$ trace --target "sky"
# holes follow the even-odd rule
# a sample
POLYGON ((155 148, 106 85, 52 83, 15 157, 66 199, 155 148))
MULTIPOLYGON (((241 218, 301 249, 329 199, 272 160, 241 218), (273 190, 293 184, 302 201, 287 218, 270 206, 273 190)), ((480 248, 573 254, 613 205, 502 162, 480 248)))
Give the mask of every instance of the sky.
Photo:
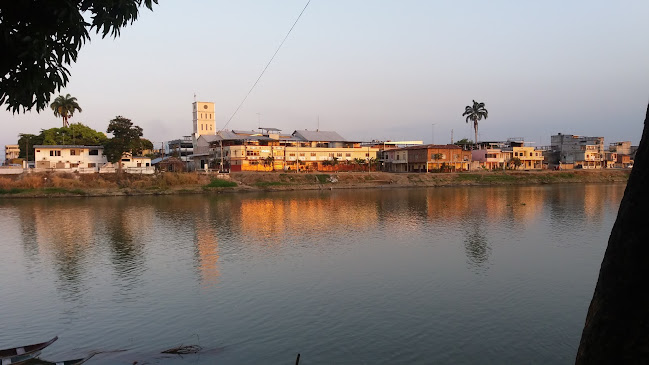
MULTIPOLYGON (((295 129, 334 130, 349 140, 419 140, 441 144, 464 138, 473 139, 473 129, 460 114, 474 100, 485 103, 490 116, 479 123, 479 140, 501 140, 520 136, 533 145, 549 145, 550 135, 560 133, 605 137, 606 143, 625 140, 639 143, 649 95, 649 0, 606 1, 458 1, 312 0, 269 68, 227 128, 247 130, 271 126, 291 134, 295 129)), ((196 1, 160 0, 152 12, 144 8, 136 22, 122 30, 120 38, 103 38, 93 33, 92 41, 82 48, 77 62, 69 67, 72 78, 60 93, 75 96, 83 110, 70 119, 104 132, 115 115, 125 116, 144 129, 144 136, 156 144, 192 134, 192 101, 214 101, 217 129, 225 126, 304 7, 308 0, 256 1, 196 1)), ((14 114, 0 110, 0 145, 16 143, 19 133, 36 133, 63 124, 50 110, 14 114)))

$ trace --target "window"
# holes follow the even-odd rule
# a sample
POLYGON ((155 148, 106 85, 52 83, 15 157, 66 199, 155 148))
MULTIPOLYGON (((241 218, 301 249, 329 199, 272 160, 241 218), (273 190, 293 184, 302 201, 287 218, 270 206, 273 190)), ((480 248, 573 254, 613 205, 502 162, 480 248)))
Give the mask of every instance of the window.
POLYGON ((72 149, 71 148, 70 153, 71 156, 75 156, 76 154, 76 150, 72 149))
POLYGON ((329 153, 328 156, 330 157, 334 157, 334 153, 329 153))
POLYGON ((79 164, 77 163, 71 163, 70 166, 70 168, 78 168, 79 166, 79 164))
POLYGON ((311 152, 310 155, 310 156, 315 157, 316 155, 316 153, 315 152, 311 152))
POLYGON ((90 168, 94 168, 96 167, 96 163, 89 163, 86 165, 90 168))
POLYGON ((342 153, 336 153, 337 158, 338 157, 342 157, 342 153))
POLYGON ((128 162, 132 161, 128 158, 124 158, 120 160, 123 162, 128 162))
POLYGON ((137 165, 137 167, 142 167, 142 163, 140 162, 138 162, 137 165))
POLYGON ((365 153, 365 156, 368 157, 369 157, 369 153, 365 153))
POLYGON ((345 153, 345 157, 351 157, 351 153, 345 153))
POLYGON ((295 153, 289 153, 289 156, 294 157, 295 155, 295 153))
POLYGON ((61 156, 61 151, 59 150, 50 150, 50 156, 61 156))
POLYGON ((246 156, 259 156, 259 151, 253 150, 247 150, 246 152, 246 156))
POLYGON ((300 157, 304 157, 305 155, 306 154, 302 152, 300 153, 299 154, 300 157))
POLYGON ((201 124, 201 130, 203 130, 203 124, 201 124))

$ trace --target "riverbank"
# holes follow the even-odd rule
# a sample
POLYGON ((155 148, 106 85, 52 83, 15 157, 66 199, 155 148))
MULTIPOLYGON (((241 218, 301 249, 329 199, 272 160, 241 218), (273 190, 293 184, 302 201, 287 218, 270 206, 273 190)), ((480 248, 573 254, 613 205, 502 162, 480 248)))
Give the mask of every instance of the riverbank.
POLYGON ((275 191, 298 190, 321 190, 371 188, 394 188, 495 185, 530 185, 572 183, 626 183, 631 170, 573 170, 571 171, 521 171, 461 173, 388 173, 384 172, 318 173, 244 172, 220 176, 197 173, 164 173, 151 176, 124 174, 120 176, 112 174, 35 173, 9 177, 0 177, 0 198, 87 196, 169 195, 174 194, 193 194, 217 192, 275 191))

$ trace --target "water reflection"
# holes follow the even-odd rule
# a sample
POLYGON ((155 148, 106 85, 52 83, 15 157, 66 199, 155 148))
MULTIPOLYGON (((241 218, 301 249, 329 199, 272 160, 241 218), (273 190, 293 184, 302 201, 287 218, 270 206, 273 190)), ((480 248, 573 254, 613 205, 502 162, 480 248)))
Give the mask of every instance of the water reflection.
MULTIPOLYGON (((57 345, 62 355, 78 353, 80 348, 128 348, 152 354, 194 332, 208 348, 228 348, 223 353, 202 359, 207 363, 282 363, 295 348, 303 349, 315 363, 350 363, 349 351, 337 352, 354 344, 354 363, 400 362, 429 363, 519 363, 532 358, 544 363, 564 363, 572 358, 606 241, 624 188, 617 185, 568 185, 528 187, 487 187, 301 192, 50 200, 0 200, 0 229, 3 233, 0 251, 7 258, 1 266, 0 285, 3 289, 3 343, 31 325, 29 336, 64 330, 67 340, 57 345), (472 335, 480 341, 466 341, 472 335)), ((97 357, 92 363, 113 365, 114 359, 97 357)))
POLYGON ((158 250, 171 248, 183 256, 182 236, 190 235, 194 266, 202 286, 210 287, 220 281, 222 260, 235 257, 232 253, 267 255, 282 249, 301 246, 305 242, 317 242, 322 245, 343 245, 351 243, 344 236, 357 237, 378 234, 394 236, 420 234, 435 243, 460 237, 461 246, 470 269, 479 272, 489 268, 495 243, 502 240, 498 232, 507 231, 510 235, 533 228, 547 216, 551 226, 564 228, 571 224, 601 224, 608 203, 618 204, 624 190, 615 185, 586 185, 581 186, 410 189, 308 192, 215 196, 189 196, 63 200, 5 201, 0 203, 5 210, 14 211, 19 225, 22 245, 28 267, 35 267, 42 262, 51 262, 59 279, 56 284, 65 297, 75 298, 83 294, 88 272, 98 262, 88 263, 88 257, 103 254, 120 284, 119 289, 124 292, 135 289, 150 266, 149 245, 158 250), (176 237, 170 242, 159 243, 160 235, 176 237))

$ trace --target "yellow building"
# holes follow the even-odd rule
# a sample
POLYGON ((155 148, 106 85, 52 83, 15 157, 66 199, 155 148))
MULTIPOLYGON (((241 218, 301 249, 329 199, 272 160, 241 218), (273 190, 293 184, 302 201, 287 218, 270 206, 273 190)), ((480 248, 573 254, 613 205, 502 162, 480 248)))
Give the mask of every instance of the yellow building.
POLYGON ((347 141, 335 132, 315 131, 296 131, 289 135, 281 135, 277 129, 271 128, 264 128, 261 132, 249 131, 219 131, 216 136, 199 136, 193 155, 195 166, 205 169, 209 165, 216 167, 223 163, 224 168, 228 168, 232 171, 258 171, 289 170, 324 170, 353 168, 352 163, 361 161, 365 163, 376 160, 379 148, 371 146, 361 146, 361 142, 353 142, 347 141))
POLYGON ((521 146, 519 147, 511 147, 512 159, 516 158, 520 159, 521 163, 519 168, 526 169, 543 169, 543 161, 544 159, 542 151, 537 150, 533 147, 527 147, 521 146))

